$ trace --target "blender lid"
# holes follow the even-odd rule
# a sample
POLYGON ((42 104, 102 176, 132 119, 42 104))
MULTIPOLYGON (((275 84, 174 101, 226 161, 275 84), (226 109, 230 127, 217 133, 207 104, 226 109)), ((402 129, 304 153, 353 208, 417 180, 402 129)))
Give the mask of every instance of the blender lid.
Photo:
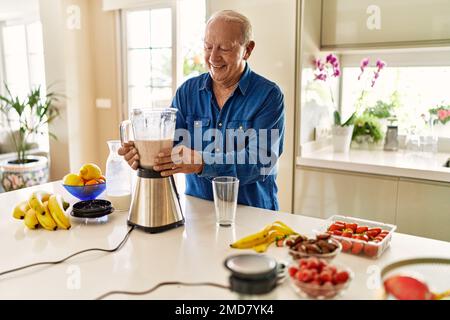
POLYGON ((91 200, 81 201, 74 204, 71 214, 72 216, 80 218, 97 218, 102 217, 111 213, 114 211, 110 201, 100 199, 91 200))
POLYGON ((231 271, 234 276, 246 279, 263 279, 269 277, 275 276, 277 272, 277 263, 274 259, 264 255, 247 254, 238 255, 232 256, 226 259, 224 263, 225 267, 231 271))

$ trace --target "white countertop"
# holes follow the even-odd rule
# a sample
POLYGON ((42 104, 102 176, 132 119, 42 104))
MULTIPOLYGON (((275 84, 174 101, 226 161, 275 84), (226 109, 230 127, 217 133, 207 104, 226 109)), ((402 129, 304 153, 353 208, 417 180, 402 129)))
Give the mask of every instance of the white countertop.
POLYGON ((437 153, 433 154, 414 152, 404 150, 400 150, 395 152, 379 150, 356 150, 352 149, 347 153, 334 153, 332 147, 326 147, 316 151, 308 152, 297 158, 297 166, 303 166, 321 168, 385 175, 445 182, 450 182, 450 169, 443 166, 450 157, 449 153, 437 153))
MULTIPOLYGON (((219 228, 214 224, 214 203, 183 195, 182 204, 186 220, 185 226, 158 234, 148 234, 135 229, 121 250, 114 253, 91 252, 76 257, 59 265, 35 267, 0 277, 0 299, 93 299, 111 290, 126 290, 137 291, 149 289, 161 281, 212 282, 227 285, 229 273, 223 266, 224 259, 230 255, 253 251, 230 249, 229 244, 237 239, 262 229, 265 225, 280 219, 300 233, 309 233, 323 224, 323 220, 307 217, 258 209, 239 205, 235 228, 219 228)), ((12 218, 11 211, 16 203, 26 198, 35 189, 43 189, 61 194, 73 204, 75 200, 65 192, 58 181, 41 186, 0 194, 0 202, 3 209, 0 213, 0 272, 30 263, 60 259, 76 251, 92 247, 113 248, 121 241, 128 229, 126 224, 127 214, 116 212, 111 214, 107 223, 99 224, 86 224, 72 220, 73 227, 68 231, 27 230, 22 222, 12 218)), ((377 260, 341 254, 333 261, 350 267, 356 275, 342 299, 372 299, 377 297, 377 290, 373 288, 374 270, 396 260, 413 257, 450 257, 450 243, 395 233, 390 248, 377 260)), ((191 287, 169 286, 144 296, 113 295, 108 298, 119 299, 236 299, 238 295, 222 289, 209 287, 191 287)), ((286 281, 269 295, 266 299, 300 299, 286 281)), ((273 246, 266 253, 281 261, 288 260, 287 249, 273 246)))

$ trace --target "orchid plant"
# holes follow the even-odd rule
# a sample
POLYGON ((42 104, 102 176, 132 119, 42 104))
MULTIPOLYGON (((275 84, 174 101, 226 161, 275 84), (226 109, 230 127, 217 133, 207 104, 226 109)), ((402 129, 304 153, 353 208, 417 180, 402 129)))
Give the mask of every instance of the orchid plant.
MULTIPOLYGON (((380 73, 386 66, 386 62, 379 59, 376 61, 375 70, 371 74, 366 71, 369 66, 370 61, 368 57, 362 59, 360 65, 360 69, 361 71, 358 77, 358 80, 363 81, 370 84, 370 88, 374 87, 380 75, 380 73)), ((363 89, 358 99, 357 100, 356 107, 357 113, 363 108, 364 100, 368 92, 368 90, 364 88, 368 85, 364 84, 363 89)))
POLYGON ((355 117, 357 113, 353 113, 343 124, 341 119, 341 115, 335 103, 333 91, 331 87, 327 81, 331 78, 338 78, 341 74, 340 65, 337 57, 333 54, 328 54, 324 61, 318 58, 313 61, 315 67, 314 76, 315 76, 314 81, 322 81, 328 84, 329 91, 332 104, 335 109, 334 114, 334 124, 337 126, 348 126, 352 124, 355 117))

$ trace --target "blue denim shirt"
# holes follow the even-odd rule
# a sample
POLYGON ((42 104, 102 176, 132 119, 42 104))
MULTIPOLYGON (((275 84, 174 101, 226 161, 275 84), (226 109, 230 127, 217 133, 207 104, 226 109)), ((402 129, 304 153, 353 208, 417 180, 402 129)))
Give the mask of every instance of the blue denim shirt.
POLYGON ((205 164, 201 174, 186 174, 186 194, 213 201, 212 178, 219 176, 233 176, 239 179, 238 203, 273 210, 278 210, 276 176, 277 170, 276 163, 283 150, 284 126, 284 98, 280 89, 276 84, 253 72, 247 64, 236 89, 220 110, 212 90, 212 79, 208 73, 189 79, 179 87, 173 100, 172 107, 177 108, 177 130, 175 142, 182 143, 190 148, 201 152, 205 164), (186 129, 185 134, 189 133, 189 137, 180 138, 181 134, 179 129, 186 129))

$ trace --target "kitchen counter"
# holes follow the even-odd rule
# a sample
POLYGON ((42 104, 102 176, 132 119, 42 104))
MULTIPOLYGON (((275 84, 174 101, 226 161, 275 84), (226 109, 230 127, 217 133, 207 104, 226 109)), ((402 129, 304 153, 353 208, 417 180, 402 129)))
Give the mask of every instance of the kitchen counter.
MULTIPOLYGON (((93 299, 111 290, 124 290, 139 291, 148 289, 163 281, 208 282, 227 284, 229 273, 222 264, 227 256, 253 251, 230 249, 229 244, 237 239, 262 229, 265 225, 280 219, 299 232, 307 234, 324 224, 324 220, 285 213, 281 213, 238 205, 235 228, 219 228, 215 226, 213 202, 182 195, 182 206, 186 220, 185 226, 158 234, 148 234, 135 229, 120 251, 113 253, 90 252, 73 258, 60 265, 34 267, 0 277, 0 299, 93 299)), ((27 198, 33 190, 41 189, 62 194, 72 205, 76 200, 67 194, 58 181, 44 185, 2 194, 0 200, 3 209, 0 214, 0 272, 30 263, 60 259, 80 250, 93 247, 104 248, 113 248, 122 240, 129 228, 126 224, 127 213, 116 212, 110 215, 107 222, 95 224, 72 220, 72 228, 68 231, 63 230, 51 231, 26 229, 22 222, 11 218, 12 207, 19 201, 27 198)), ((341 299, 375 299, 379 292, 376 287, 376 273, 379 268, 390 262, 405 258, 418 257, 450 257, 450 243, 395 233, 390 248, 377 260, 341 253, 333 262, 351 267, 356 276, 341 299)), ((142 296, 113 295, 108 298, 122 299, 236 299, 238 295, 219 288, 170 286, 158 288, 155 292, 142 296)), ((265 298, 269 299, 300 299, 286 281, 265 298)), ((278 248, 272 245, 266 253, 281 261, 288 261, 287 248, 278 248)))
POLYGON ((437 153, 433 154, 425 153, 413 152, 405 150, 400 150, 395 152, 379 150, 358 150, 352 149, 347 153, 335 153, 330 145, 324 148, 303 153, 302 156, 297 158, 297 165, 300 166, 321 168, 384 175, 442 182, 450 182, 450 168, 443 167, 447 160, 450 159, 450 154, 446 153, 437 153))

